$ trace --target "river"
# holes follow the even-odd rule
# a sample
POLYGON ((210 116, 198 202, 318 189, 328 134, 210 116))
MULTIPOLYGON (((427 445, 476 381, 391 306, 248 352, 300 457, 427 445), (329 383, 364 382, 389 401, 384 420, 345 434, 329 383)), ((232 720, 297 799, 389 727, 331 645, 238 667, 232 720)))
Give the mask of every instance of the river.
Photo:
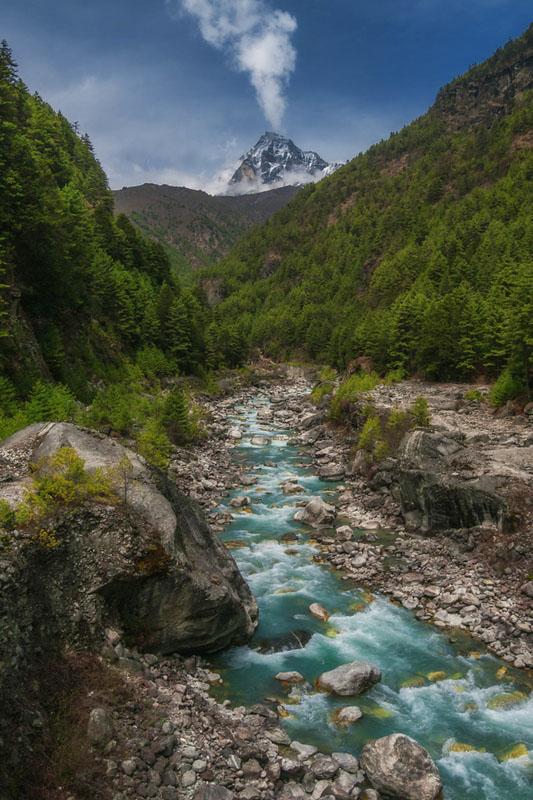
POLYGON ((293 740, 315 745, 323 752, 346 751, 358 755, 365 742, 395 732, 405 733, 423 744, 433 757, 443 778, 445 800, 525 800, 533 798, 533 696, 528 678, 492 656, 470 637, 447 633, 420 622, 409 611, 342 578, 342 573, 322 564, 319 547, 310 528, 292 521, 295 507, 319 493, 326 502, 335 496, 336 485, 319 481, 301 451, 286 444, 292 432, 257 420, 257 412, 269 402, 263 397, 236 409, 230 421, 244 432, 234 451, 234 459, 259 479, 255 485, 232 492, 216 510, 233 512, 234 519, 221 536, 224 541, 238 543, 232 552, 260 607, 260 625, 250 646, 231 649, 211 660, 223 679, 218 699, 228 698, 233 705, 246 705, 266 701, 280 704, 287 714, 282 723, 293 740), (382 670, 383 681, 358 698, 337 698, 313 691, 313 681, 321 672, 354 660, 370 661, 382 670), (267 640, 293 632, 305 642, 304 648, 267 653, 257 650, 267 640), (331 719, 336 708, 357 704, 365 715, 352 726, 340 726, 331 719), (305 676, 307 684, 283 687, 274 677, 277 672, 295 670, 305 676), (305 492, 284 496, 279 484, 295 476, 305 492), (322 604, 331 615, 327 623, 315 618, 308 611, 313 601, 322 604), (228 503, 237 494, 247 494, 251 500, 250 508, 234 509, 228 503), (267 446, 251 446, 250 438, 261 433, 271 440, 267 446), (287 532, 295 535, 293 542, 278 540, 287 532))

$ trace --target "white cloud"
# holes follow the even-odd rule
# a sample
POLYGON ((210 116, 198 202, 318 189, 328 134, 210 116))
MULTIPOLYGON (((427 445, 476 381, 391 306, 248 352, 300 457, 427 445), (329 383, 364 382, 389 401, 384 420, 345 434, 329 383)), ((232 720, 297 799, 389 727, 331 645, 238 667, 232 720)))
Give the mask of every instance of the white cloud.
POLYGON ((212 46, 230 55, 233 67, 239 71, 248 73, 264 115, 275 129, 279 129, 286 106, 284 91, 291 74, 295 70, 296 52, 290 38, 297 26, 297 20, 287 12, 272 9, 262 0, 179 0, 181 8, 197 20, 203 37, 212 46))

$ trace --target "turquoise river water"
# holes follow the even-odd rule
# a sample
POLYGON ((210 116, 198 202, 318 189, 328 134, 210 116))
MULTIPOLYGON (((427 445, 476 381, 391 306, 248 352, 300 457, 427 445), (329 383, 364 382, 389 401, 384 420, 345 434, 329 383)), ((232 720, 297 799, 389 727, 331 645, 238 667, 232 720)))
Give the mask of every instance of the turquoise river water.
POLYGON ((442 775, 446 800, 531 800, 533 796, 533 695, 527 678, 487 653, 480 645, 464 635, 452 645, 448 634, 418 621, 412 613, 378 595, 374 597, 320 561, 320 551, 313 542, 311 529, 292 520, 296 505, 320 493, 327 502, 335 495, 335 485, 320 482, 310 469, 304 454, 286 443, 291 432, 256 420, 257 410, 269 403, 265 398, 238 408, 231 420, 244 434, 234 450, 235 461, 248 467, 258 478, 258 484, 232 492, 216 510, 233 512, 234 519, 221 536, 224 541, 240 540, 242 545, 232 551, 259 604, 261 622, 250 646, 234 648, 212 659, 212 665, 223 677, 218 699, 228 698, 235 707, 277 699, 290 715, 281 721, 292 739, 317 746, 324 752, 346 751, 358 755, 365 742, 397 731, 410 735, 426 747, 435 760, 442 775), (383 681, 359 698, 336 698, 313 691, 313 680, 323 671, 354 660, 366 660, 381 668, 383 681), (263 641, 292 631, 305 631, 312 635, 303 648, 263 654, 256 649, 263 641), (363 719, 350 726, 339 726, 330 719, 334 709, 353 703, 364 711, 363 719), (284 687, 273 678, 278 671, 298 670, 308 682, 295 688, 284 687), (289 477, 296 477, 305 490, 304 494, 284 496, 279 485, 289 477), (251 499, 250 513, 227 505, 236 494, 247 494, 251 499), (317 601, 332 614, 326 623, 310 615, 309 605, 317 601), (272 443, 265 447, 252 446, 249 438, 256 434, 268 435, 272 443), (278 541, 286 532, 298 535, 294 544, 278 541), (274 462, 276 466, 264 466, 265 461, 274 462))

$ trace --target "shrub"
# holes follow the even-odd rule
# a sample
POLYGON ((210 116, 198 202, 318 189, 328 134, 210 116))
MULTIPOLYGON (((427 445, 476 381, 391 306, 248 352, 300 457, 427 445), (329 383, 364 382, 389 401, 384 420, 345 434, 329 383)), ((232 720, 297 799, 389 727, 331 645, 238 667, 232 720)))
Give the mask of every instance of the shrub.
POLYGON ((356 400, 359 393, 373 390, 379 382, 380 378, 375 372, 370 373, 359 373, 351 375, 342 382, 337 389, 331 403, 330 412, 330 418, 337 421, 340 417, 343 404, 356 400))
POLYGON ((413 421, 414 427, 425 427, 429 426, 430 418, 427 400, 426 398, 421 396, 412 404, 410 411, 413 421))
POLYGON ((177 444, 183 444, 190 440, 191 435, 191 431, 187 406, 183 392, 179 387, 174 387, 168 395, 165 401, 163 411, 163 422, 170 440, 177 444))
POLYGON ((45 421, 60 421, 67 420, 73 417, 76 410, 76 404, 75 397, 69 389, 61 384, 53 384, 37 381, 32 388, 30 395, 23 408, 26 424, 45 421))
POLYGON ((170 366, 164 353, 155 346, 147 345, 137 352, 136 363, 144 376, 150 380, 170 374, 170 366))
POLYGON ((506 370, 500 374, 490 393, 490 402, 492 406, 499 407, 509 400, 513 400, 517 397, 525 390, 522 382, 512 374, 510 370, 506 370))
POLYGON ((78 506, 88 499, 117 500, 113 488, 113 476, 110 471, 98 469, 89 474, 84 467, 84 462, 72 448, 63 447, 49 457, 41 459, 34 470, 32 490, 26 490, 26 496, 22 504, 17 507, 15 514, 16 524, 26 525, 40 519, 60 506, 78 506))
POLYGON ((397 368, 387 372, 383 381, 386 386, 403 381, 407 374, 403 368, 397 368))
POLYGON ((359 437, 358 445, 358 449, 363 450, 369 453, 373 452, 377 442, 381 439, 381 427, 379 417, 376 415, 370 415, 367 419, 359 437))
POLYGON ((167 435, 161 423, 154 419, 150 419, 145 425, 137 440, 139 453, 151 464, 160 469, 165 470, 168 466, 171 448, 171 444, 167 435))
POLYGON ((121 385, 113 385, 108 388, 98 392, 94 400, 91 408, 88 414, 88 423, 98 427, 104 425, 108 425, 115 430, 121 432, 125 432, 131 427, 133 420, 131 412, 132 404, 130 394, 127 388, 121 385))
POLYGON ((9 531, 13 529, 15 525, 15 513, 8 503, 4 500, 0 500, 0 529, 4 530, 9 531))
POLYGON ((478 388, 472 388, 474 389, 467 390, 464 394, 464 399, 470 401, 484 402, 485 398, 483 392, 478 388))

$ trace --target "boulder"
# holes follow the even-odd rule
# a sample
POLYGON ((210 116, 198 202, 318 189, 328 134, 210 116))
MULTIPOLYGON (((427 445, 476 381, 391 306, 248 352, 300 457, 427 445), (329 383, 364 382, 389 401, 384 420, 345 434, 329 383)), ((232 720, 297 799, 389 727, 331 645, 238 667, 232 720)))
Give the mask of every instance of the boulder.
POLYGON ((271 441, 268 437, 261 435, 255 435, 250 440, 252 445, 257 446, 265 446, 270 445, 271 441))
MULTIPOLYGON (((108 437, 65 423, 50 423, 19 432, 1 445, 6 455, 13 447, 33 452, 34 461, 68 445, 84 460, 87 471, 99 468, 114 470, 119 502, 104 504, 89 501, 54 518, 54 534, 62 545, 47 550, 45 559, 39 548, 27 548, 20 563, 15 564, 13 598, 9 586, 4 586, 6 602, 14 615, 33 621, 33 630, 46 639, 33 642, 34 649, 63 645, 101 646, 108 627, 124 631, 127 644, 152 653, 189 653, 212 652, 233 644, 243 644, 251 638, 257 624, 257 604, 229 552, 207 524, 198 505, 179 492, 163 473, 151 471, 139 456, 108 437), (120 471, 125 459, 130 463, 128 469, 120 471), (46 633, 48 629, 54 631, 54 643, 46 633)), ((16 638, 1 632, 6 651, 17 647, 16 638)))
POLYGON ((297 671, 291 671, 287 672, 280 672, 275 675, 275 679, 281 682, 288 683, 297 683, 304 682, 305 678, 297 671))
POLYGON ((238 495, 230 500, 229 505, 231 507, 238 508, 250 505, 251 500, 249 496, 238 495))
POLYGON ((381 671, 375 666, 367 662, 356 661, 350 663, 344 664, 333 670, 321 674, 316 680, 315 685, 318 690, 325 691, 337 696, 356 696, 365 692, 381 680, 381 671))
POLYGON ((282 492, 287 495, 292 494, 300 494, 305 492, 305 488, 296 482, 292 481, 286 481, 282 486, 282 492))
POLYGON ((324 502, 320 497, 314 498, 302 508, 298 509, 293 518, 296 521, 302 522, 313 527, 328 527, 332 525, 336 515, 336 511, 334 507, 324 502))
POLYGON ((509 512, 505 500, 492 489, 484 468, 480 468, 477 474, 470 462, 472 455, 457 436, 423 429, 415 429, 406 434, 399 448, 400 463, 398 481, 402 512, 407 526, 425 531, 470 528, 478 526, 495 526, 504 532, 509 526, 509 512), (462 479, 461 474, 468 476, 468 480, 462 479))
POLYGON ((240 429, 235 427, 234 427, 229 430, 228 434, 228 438, 236 440, 240 440, 242 437, 242 433, 240 429))
POLYGON ((385 796, 402 800, 437 800, 442 791, 442 782, 437 768, 426 749, 410 737, 402 734, 392 734, 365 745, 360 756, 360 763, 373 787, 385 796))
POLYGON ((329 464, 319 469, 319 479, 323 481, 334 481, 341 480, 345 474, 345 470, 343 465, 339 464, 329 464))
POLYGON ((354 705, 355 706, 347 706, 336 710, 333 714, 333 721, 342 724, 352 724, 358 722, 363 716, 363 712, 359 707, 354 705))
POLYGON ((112 717, 106 709, 102 708, 95 708, 90 713, 87 728, 87 735, 90 742, 94 745, 105 745, 113 738, 114 728, 112 717))
POLYGON ((313 603, 309 606, 309 610, 312 615, 325 622, 328 621, 330 615, 324 607, 317 603, 313 603))

